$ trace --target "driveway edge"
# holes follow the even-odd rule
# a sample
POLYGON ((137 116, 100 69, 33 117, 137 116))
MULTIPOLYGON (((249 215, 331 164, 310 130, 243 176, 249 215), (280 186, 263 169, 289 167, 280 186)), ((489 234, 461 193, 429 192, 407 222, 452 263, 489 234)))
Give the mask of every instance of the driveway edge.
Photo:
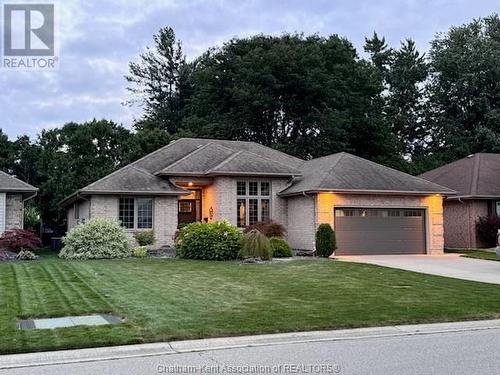
POLYGON ((440 323, 375 327, 322 331, 313 331, 219 338, 195 340, 174 341, 170 342, 94 348, 33 353, 0 355, 0 369, 6 369, 41 366, 58 365, 74 363, 93 362, 138 357, 159 356, 164 355, 236 348, 280 345, 313 342, 365 339, 384 337, 406 336, 484 330, 500 329, 500 319, 490 320, 440 323))

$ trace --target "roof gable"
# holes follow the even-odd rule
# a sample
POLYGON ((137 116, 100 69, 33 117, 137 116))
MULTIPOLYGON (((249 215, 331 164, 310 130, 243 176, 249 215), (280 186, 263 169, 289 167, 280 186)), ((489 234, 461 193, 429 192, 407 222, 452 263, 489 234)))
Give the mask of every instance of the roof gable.
POLYGON ((433 193, 454 194, 452 190, 428 181, 356 156, 346 153, 339 153, 307 161, 302 167, 303 176, 290 187, 281 192, 282 195, 295 194, 310 191, 332 191, 355 192, 379 192, 413 194, 429 194, 433 193))
POLYGON ((38 189, 29 184, 26 183, 0 170, 0 191, 5 192, 36 192, 38 189))
POLYGON ((478 153, 445 165, 420 175, 420 177, 447 187, 457 191, 460 197, 500 197, 500 154, 486 153, 478 153))

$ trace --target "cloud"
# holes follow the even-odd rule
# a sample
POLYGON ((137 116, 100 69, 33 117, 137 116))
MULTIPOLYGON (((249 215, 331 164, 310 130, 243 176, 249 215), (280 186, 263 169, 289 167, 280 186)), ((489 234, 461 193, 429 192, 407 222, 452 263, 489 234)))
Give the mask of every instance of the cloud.
POLYGON ((220 45, 234 36, 244 37, 260 33, 278 35, 284 32, 318 33, 322 35, 338 34, 351 40, 361 53, 365 36, 370 35, 375 31, 386 36, 388 43, 396 47, 403 38, 412 37, 420 49, 425 50, 436 32, 445 31, 452 25, 458 25, 480 16, 485 16, 497 10, 495 2, 471 2, 464 0, 404 0, 400 1, 382 0, 377 2, 366 0, 316 0, 312 1, 294 0, 252 0, 248 1, 220 0, 82 0, 78 1, 56 0, 57 39, 60 45, 60 70, 53 72, 24 72, 0 70, 0 98, 1 126, 12 138, 25 133, 33 137, 45 127, 55 127, 71 121, 85 121, 94 118, 107 118, 128 126, 140 115, 140 109, 121 105, 129 98, 124 77, 127 72, 129 61, 136 60, 145 47, 152 44, 152 36, 162 26, 172 26, 181 40, 188 58, 193 59, 211 46, 220 45))

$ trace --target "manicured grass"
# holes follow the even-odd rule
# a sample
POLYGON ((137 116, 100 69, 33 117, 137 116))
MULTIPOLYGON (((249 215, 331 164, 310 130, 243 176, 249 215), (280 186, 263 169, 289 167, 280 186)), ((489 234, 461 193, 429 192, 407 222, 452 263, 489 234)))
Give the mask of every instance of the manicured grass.
POLYGON ((141 259, 78 261, 67 261, 49 256, 40 261, 6 262, 0 264, 0 353, 36 351, 219 336, 381 325, 400 323, 430 322, 490 318, 500 318, 500 286, 440 277, 369 265, 325 260, 303 260, 266 264, 241 264, 237 262, 214 262, 156 259, 141 259), (87 314, 96 312, 112 312, 126 318, 126 323, 113 326, 81 327, 50 330, 19 331, 15 326, 19 318, 48 317, 87 314))
POLYGON ((487 251, 476 249, 472 250, 450 249, 445 252, 450 253, 457 253, 462 254, 461 256, 463 257, 481 259, 495 261, 500 261, 500 256, 497 256, 495 252, 487 251))

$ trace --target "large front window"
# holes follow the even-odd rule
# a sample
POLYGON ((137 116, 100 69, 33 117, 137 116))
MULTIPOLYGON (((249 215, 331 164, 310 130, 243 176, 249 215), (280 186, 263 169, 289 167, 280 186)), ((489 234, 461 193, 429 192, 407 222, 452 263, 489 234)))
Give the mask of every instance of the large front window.
POLYGON ((269 221, 271 216, 270 206, 271 188, 271 182, 247 181, 237 181, 237 227, 245 227, 261 221, 269 221))
POLYGON ((122 197, 119 202, 119 219, 124 227, 128 229, 153 229, 153 198, 140 198, 122 197))

